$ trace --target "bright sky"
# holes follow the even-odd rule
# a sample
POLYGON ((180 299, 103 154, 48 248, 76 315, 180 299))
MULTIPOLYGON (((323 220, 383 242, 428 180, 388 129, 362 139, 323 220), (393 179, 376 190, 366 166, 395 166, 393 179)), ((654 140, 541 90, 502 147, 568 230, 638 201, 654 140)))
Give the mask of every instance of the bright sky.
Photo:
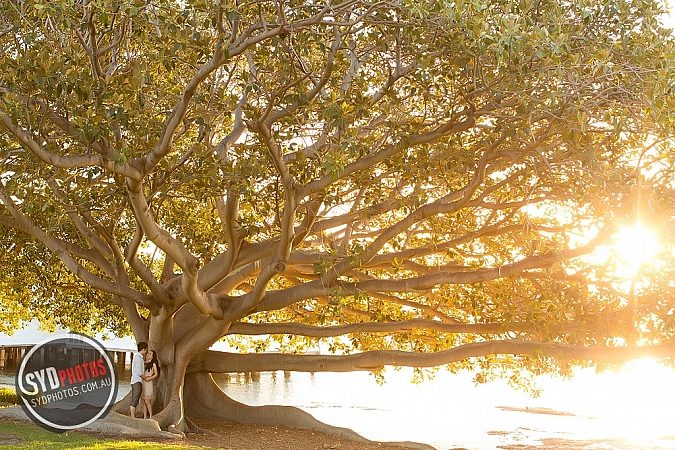
POLYGON ((666 3, 668 5, 668 9, 671 11, 670 16, 664 18, 664 23, 672 28, 675 28, 675 2, 671 0, 667 0, 666 3))

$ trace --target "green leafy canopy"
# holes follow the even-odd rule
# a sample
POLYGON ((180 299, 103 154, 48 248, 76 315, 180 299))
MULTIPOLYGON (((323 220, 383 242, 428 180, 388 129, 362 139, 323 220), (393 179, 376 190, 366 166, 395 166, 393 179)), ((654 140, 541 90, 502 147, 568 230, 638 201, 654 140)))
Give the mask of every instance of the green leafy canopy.
POLYGON ((284 352, 301 352, 319 342, 344 355, 381 350, 438 355, 433 365, 475 369, 483 381, 498 372, 525 386, 513 369, 567 372, 580 353, 563 358, 542 349, 669 343, 675 332, 672 272, 673 169, 672 134, 674 130, 673 38, 660 22, 664 6, 652 0, 558 2, 520 1, 388 2, 337 1, 326 3, 139 0, 57 0, 48 2, 9 0, 0 13, 0 297, 0 331, 10 331, 35 316, 50 328, 57 325, 85 331, 107 330, 153 340, 172 358, 171 346, 195 356, 223 337, 243 351, 264 351, 271 342, 250 336, 273 336, 284 352), (613 257, 601 263, 591 255, 597 247, 609 245, 618 227, 640 221, 655 231, 664 246, 658 261, 644 267, 626 284, 613 257), (457 360, 443 354, 455 348, 466 352, 457 360))

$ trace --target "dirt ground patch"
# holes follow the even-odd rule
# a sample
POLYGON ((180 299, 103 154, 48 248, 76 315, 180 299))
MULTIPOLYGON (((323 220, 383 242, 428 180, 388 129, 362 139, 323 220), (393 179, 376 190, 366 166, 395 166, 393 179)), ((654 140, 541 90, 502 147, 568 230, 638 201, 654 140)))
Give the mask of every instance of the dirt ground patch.
POLYGON ((287 450, 291 449, 314 450, 336 449, 343 450, 362 450, 403 449, 407 447, 394 447, 386 446, 376 443, 370 444, 352 441, 321 433, 298 429, 270 426, 246 425, 199 419, 193 420, 198 426, 213 431, 217 435, 204 435, 188 434, 185 442, 192 445, 196 445, 237 450, 287 450))
POLYGON ((9 445, 17 445, 22 443, 23 441, 15 436, 10 434, 6 434, 0 433, 0 446, 9 445))

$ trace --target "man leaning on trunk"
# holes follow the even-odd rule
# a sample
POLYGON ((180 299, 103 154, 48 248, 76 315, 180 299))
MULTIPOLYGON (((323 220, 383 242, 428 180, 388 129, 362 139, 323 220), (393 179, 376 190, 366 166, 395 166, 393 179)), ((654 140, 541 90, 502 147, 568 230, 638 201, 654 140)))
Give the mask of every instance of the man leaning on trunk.
POLYGON ((139 342, 137 345, 138 352, 133 355, 132 366, 131 384, 132 394, 130 406, 130 414, 132 418, 135 418, 136 408, 140 400, 142 389, 142 375, 144 371, 144 359, 148 349, 148 344, 145 342, 139 342))

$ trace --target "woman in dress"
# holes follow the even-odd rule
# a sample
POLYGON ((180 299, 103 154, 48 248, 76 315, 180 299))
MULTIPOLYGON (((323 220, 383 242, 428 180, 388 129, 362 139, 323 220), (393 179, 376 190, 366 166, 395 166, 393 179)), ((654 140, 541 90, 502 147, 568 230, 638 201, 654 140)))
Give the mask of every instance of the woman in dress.
POLYGON ((160 370, 155 350, 149 350, 145 357, 145 369, 142 378, 142 399, 144 408, 143 409, 143 419, 152 418, 153 413, 152 410, 152 402, 154 395, 153 380, 159 376, 160 370))

